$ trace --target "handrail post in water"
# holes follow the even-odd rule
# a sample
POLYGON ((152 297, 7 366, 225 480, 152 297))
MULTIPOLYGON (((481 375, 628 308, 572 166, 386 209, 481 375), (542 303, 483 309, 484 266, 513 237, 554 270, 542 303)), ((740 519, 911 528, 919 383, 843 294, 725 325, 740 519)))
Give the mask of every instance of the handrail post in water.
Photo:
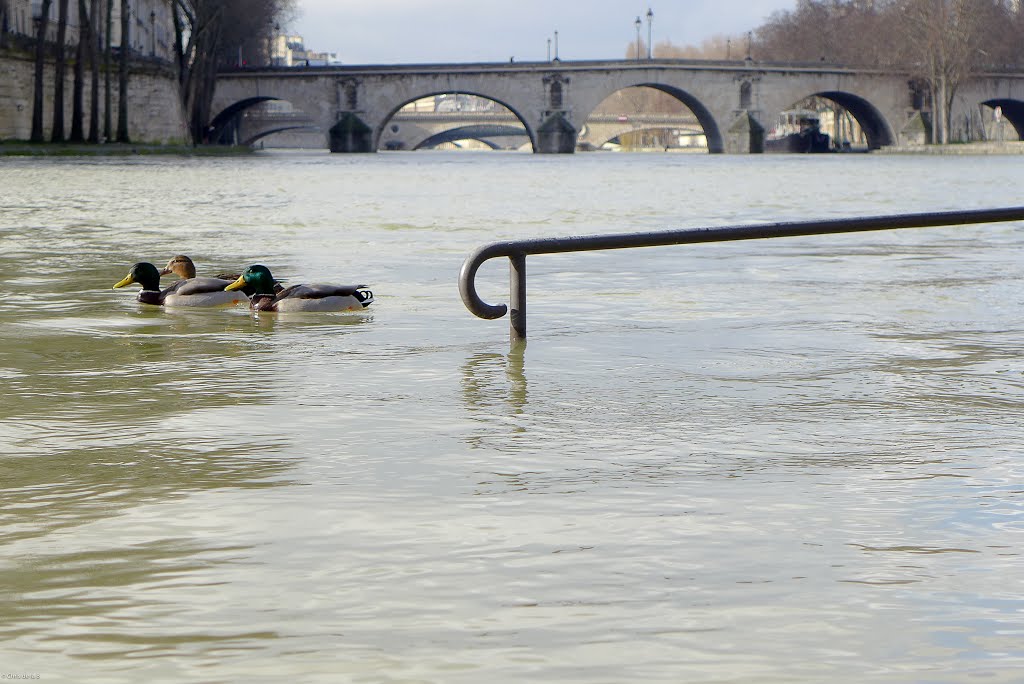
POLYGON ((526 298, 527 294, 526 277, 526 254, 517 254, 509 257, 510 267, 510 341, 525 340, 526 336, 526 298))
POLYGON ((897 229, 992 223, 1008 221, 1024 221, 1024 206, 995 209, 907 214, 783 223, 683 229, 670 231, 546 238, 498 242, 482 246, 469 255, 462 266, 459 282, 460 291, 464 304, 476 316, 487 319, 501 318, 509 310, 504 304, 490 305, 483 301, 477 293, 475 279, 480 266, 489 259, 504 256, 510 259, 510 339, 514 342, 526 338, 526 259, 528 255, 701 243, 845 233, 897 229))

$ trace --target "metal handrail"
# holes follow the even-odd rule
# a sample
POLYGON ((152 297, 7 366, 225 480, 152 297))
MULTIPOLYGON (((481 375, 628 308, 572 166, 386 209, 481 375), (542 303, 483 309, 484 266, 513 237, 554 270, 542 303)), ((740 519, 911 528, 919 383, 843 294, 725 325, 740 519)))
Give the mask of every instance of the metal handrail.
POLYGON ((989 223, 1024 220, 1024 206, 981 210, 905 214, 781 223, 681 229, 670 231, 547 238, 497 242, 485 245, 472 252, 463 263, 459 280, 460 293, 466 307, 476 316, 486 319, 502 318, 511 307, 510 326, 510 339, 514 341, 526 339, 526 256, 530 255, 673 245, 898 229, 989 223), (483 262, 496 257, 508 257, 510 261, 510 304, 491 305, 482 300, 476 290, 475 276, 483 262))

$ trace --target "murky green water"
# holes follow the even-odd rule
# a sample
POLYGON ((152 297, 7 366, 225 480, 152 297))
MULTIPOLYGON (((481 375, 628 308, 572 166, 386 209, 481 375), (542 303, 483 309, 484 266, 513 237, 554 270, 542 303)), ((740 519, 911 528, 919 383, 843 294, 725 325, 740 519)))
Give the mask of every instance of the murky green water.
MULTIPOLYGON (((0 675, 78 682, 1018 682, 1024 669, 1024 398, 1024 234, 1019 223, 530 258, 530 345, 510 351, 506 321, 475 320, 457 298, 458 267, 473 247, 499 239, 1021 204, 1018 158, 718 157, 659 155, 380 154, 367 157, 274 153, 247 159, 0 160, 0 503, 0 675), (247 311, 144 311, 129 292, 109 289, 136 260, 163 261, 186 252, 207 275, 261 261, 283 279, 368 283, 377 302, 363 313, 252 317, 247 311)), ((492 303, 507 301, 507 269, 497 261, 481 270, 481 294, 492 303)))

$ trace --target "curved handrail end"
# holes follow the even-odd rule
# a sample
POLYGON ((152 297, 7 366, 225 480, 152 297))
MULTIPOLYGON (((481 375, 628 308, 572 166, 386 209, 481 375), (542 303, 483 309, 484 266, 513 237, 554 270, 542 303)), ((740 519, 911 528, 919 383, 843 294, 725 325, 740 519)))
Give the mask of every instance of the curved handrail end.
POLYGON ((506 315, 508 308, 506 304, 491 305, 483 301, 477 293, 475 280, 478 269, 485 261, 496 256, 505 256, 495 252, 496 245, 492 244, 480 248, 471 253, 464 262, 459 276, 459 288, 462 299, 468 310, 478 317, 491 320, 500 318, 506 315))

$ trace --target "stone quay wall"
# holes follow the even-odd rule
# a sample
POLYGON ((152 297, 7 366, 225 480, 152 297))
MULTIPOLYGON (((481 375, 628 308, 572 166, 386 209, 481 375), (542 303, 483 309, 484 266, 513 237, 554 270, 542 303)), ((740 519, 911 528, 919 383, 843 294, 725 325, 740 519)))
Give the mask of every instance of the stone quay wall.
MULTIPOLYGON (((180 100, 177 81, 170 64, 141 62, 129 64, 128 99, 129 136, 133 143, 178 144, 189 142, 185 114, 180 100)), ((0 140, 28 140, 31 132, 35 61, 29 56, 10 51, 0 53, 0 140)), ((47 61, 44 73, 44 133, 48 141, 52 130, 54 66, 52 61, 47 61)), ((65 137, 70 132, 74 75, 70 64, 67 70, 64 95, 65 103, 65 137)), ((111 118, 114 135, 117 127, 118 88, 117 63, 113 62, 111 76, 111 118)), ((91 89, 91 74, 85 73, 83 129, 88 135, 91 89)), ((105 104, 105 76, 100 72, 100 131, 102 136, 105 104)))

